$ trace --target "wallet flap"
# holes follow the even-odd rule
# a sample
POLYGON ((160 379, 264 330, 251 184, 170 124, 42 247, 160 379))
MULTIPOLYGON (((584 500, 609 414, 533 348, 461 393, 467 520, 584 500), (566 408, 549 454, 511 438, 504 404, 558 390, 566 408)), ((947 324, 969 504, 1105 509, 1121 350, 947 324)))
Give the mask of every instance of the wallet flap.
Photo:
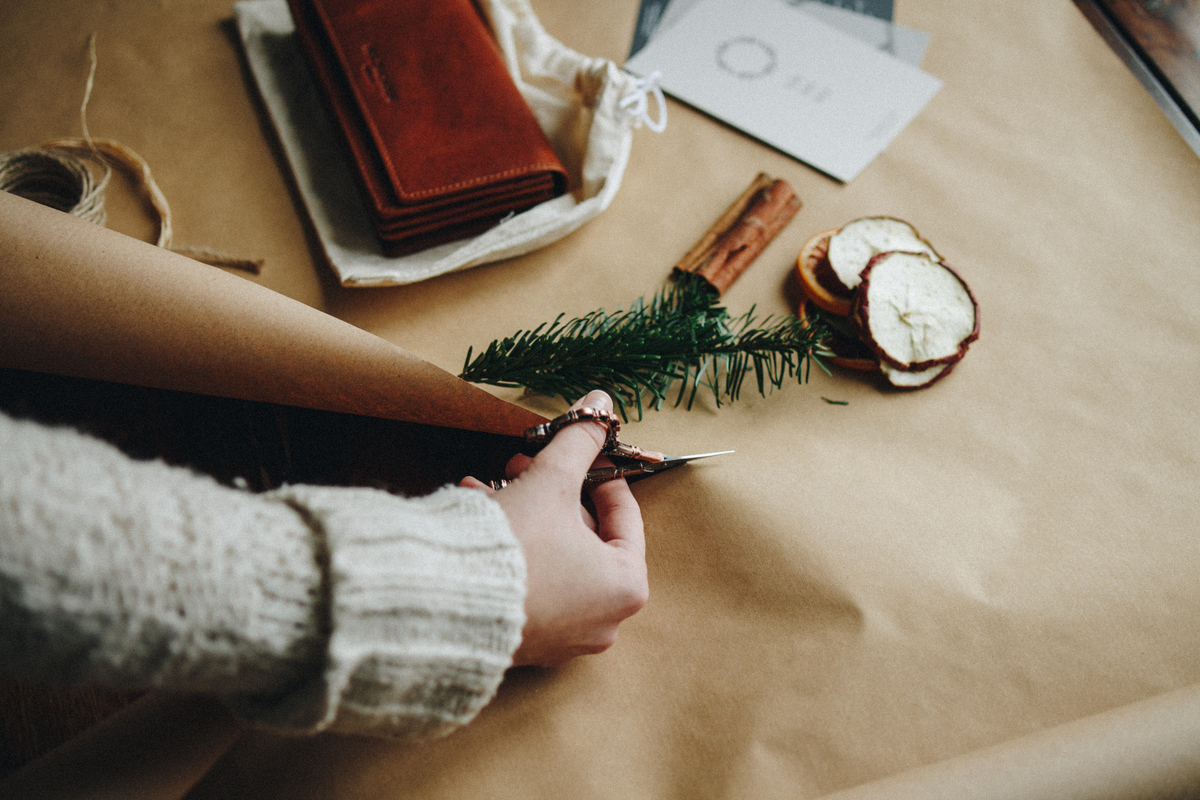
POLYGON ((370 144, 394 195, 401 205, 471 190, 496 181, 521 183, 520 177, 551 171, 565 184, 565 173, 535 118, 512 81, 482 19, 469 0, 308 0, 310 22, 316 23, 324 35, 327 54, 334 59, 370 144))

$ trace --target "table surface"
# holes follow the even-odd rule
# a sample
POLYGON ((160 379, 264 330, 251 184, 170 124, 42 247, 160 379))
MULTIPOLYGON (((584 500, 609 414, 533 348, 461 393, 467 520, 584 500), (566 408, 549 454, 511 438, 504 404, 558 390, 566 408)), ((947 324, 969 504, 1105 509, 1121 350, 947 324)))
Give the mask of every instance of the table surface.
MULTIPOLYGON (((1025 0, 1000 6, 955 0, 897 2, 897 22, 933 33, 923 68, 946 82, 935 100, 857 180, 843 186, 672 100, 666 133, 637 132, 627 174, 612 207, 573 235, 532 255, 394 289, 344 290, 322 262, 239 50, 227 0, 160 4, 16 1, 0 9, 0 151, 77 133, 87 34, 97 31, 99 66, 88 118, 93 134, 122 141, 146 157, 174 208, 178 241, 266 260, 258 283, 363 328, 456 373, 467 349, 555 317, 628 303, 661 287, 669 269, 759 170, 789 179, 806 205, 725 298, 730 310, 790 313, 796 298, 790 265, 807 236, 862 215, 887 214, 911 220, 971 284, 981 303, 982 337, 955 373, 929 390, 898 394, 873 377, 839 372, 723 407, 666 408, 628 426, 628 440, 674 453, 735 448, 738 456, 664 475, 635 487, 647 523, 652 599, 610 652, 551 672, 515 671, 479 720, 444 741, 422 746, 333 737, 297 741, 247 734, 198 789, 195 796, 450 797, 811 797, 969 751, 1198 682, 1200 389, 1200 161, 1072 3, 1025 0)), ((538 0, 532 4, 550 33, 581 52, 622 61, 632 35, 637 0, 596 3, 538 0)), ((110 227, 149 240, 152 229, 136 200, 117 191, 111 202, 110 227)), ((548 414, 564 404, 500 390, 504 397, 548 414)), ((233 412, 267 426, 279 411, 236 408, 233 412)))

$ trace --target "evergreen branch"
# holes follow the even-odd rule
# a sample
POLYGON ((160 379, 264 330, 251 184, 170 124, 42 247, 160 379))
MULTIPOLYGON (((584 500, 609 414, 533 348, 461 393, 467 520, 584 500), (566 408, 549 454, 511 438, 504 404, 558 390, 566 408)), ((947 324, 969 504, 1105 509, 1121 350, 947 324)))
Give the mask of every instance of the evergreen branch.
POLYGON ((680 382, 674 405, 685 403, 691 408, 701 387, 711 390, 719 407, 724 397, 731 401, 738 399, 747 374, 752 371, 760 395, 779 387, 790 377, 805 382, 812 362, 827 354, 821 343, 827 334, 823 326, 793 317, 757 319, 753 310, 733 319, 702 280, 685 274, 669 289, 658 293, 647 303, 641 297, 627 309, 609 313, 601 309, 568 321, 560 314, 554 321, 494 342, 476 357, 469 348, 460 377, 468 381, 504 387, 517 387, 570 400, 598 387, 610 392, 623 418, 633 406, 641 419, 644 403, 660 409, 673 383, 680 382))

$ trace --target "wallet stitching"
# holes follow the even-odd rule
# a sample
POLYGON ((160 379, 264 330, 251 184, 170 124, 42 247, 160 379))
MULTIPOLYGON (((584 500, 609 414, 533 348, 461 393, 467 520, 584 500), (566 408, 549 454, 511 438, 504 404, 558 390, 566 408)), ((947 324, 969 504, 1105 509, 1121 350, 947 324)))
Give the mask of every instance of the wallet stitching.
POLYGON ((418 197, 441 193, 451 189, 456 189, 479 184, 498 178, 541 172, 561 172, 557 165, 547 164, 530 165, 526 167, 506 170, 469 180, 446 184, 434 188, 412 192, 407 192, 405 196, 418 197))

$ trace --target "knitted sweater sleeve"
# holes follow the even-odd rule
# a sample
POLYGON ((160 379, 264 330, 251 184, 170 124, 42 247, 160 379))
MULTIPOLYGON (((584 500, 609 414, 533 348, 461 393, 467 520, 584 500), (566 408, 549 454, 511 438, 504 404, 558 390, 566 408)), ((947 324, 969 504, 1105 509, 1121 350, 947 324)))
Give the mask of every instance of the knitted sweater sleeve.
POLYGON ((57 684, 101 683, 125 689, 163 688, 214 693, 249 721, 292 732, 315 732, 329 727, 412 738, 440 735, 470 720, 492 697, 519 643, 524 620, 524 559, 501 508, 482 493, 448 486, 426 498, 406 499, 370 489, 295 486, 257 495, 221 486, 207 477, 157 462, 133 461, 111 445, 70 430, 0 416, 0 669, 12 677, 57 684))

